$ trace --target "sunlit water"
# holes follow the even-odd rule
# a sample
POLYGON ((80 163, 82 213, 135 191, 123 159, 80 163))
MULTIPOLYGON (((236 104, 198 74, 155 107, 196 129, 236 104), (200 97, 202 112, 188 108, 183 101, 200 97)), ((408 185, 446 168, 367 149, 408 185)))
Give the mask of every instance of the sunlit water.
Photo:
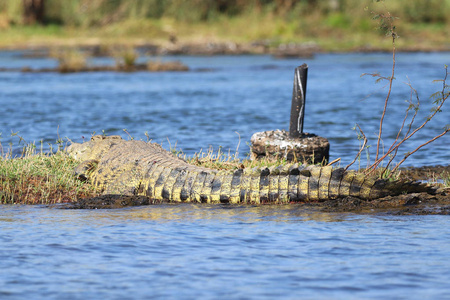
MULTIPOLYGON (((439 299, 450 298, 450 264, 448 257, 450 246, 450 222, 448 216, 393 216, 385 213, 367 214, 350 214, 324 213, 298 205, 273 207, 184 205, 161 205, 113 210, 63 210, 41 206, 0 206, 0 299, 267 299, 439 299)), ((390 77, 391 59, 390 54, 321 54, 312 59, 298 60, 280 60, 262 56, 176 57, 193 69, 186 73, 84 73, 76 74, 0 72, 0 129, 3 149, 18 148, 19 138, 10 136, 13 131, 28 142, 42 143, 45 149, 59 137, 80 141, 95 133, 119 134, 127 138, 124 128, 136 139, 146 139, 145 133, 168 149, 169 142, 189 155, 210 146, 234 153, 239 144, 239 156, 244 159, 249 149, 247 143, 254 132, 288 127, 294 68, 306 61, 309 67, 305 131, 329 138, 331 145, 331 160, 341 156, 343 166, 352 160, 360 145, 352 126, 360 123, 374 150, 380 113, 387 90, 382 88, 387 82, 375 83, 372 77, 359 77, 364 72, 377 72, 390 77)), ((419 93, 424 112, 417 118, 420 123, 429 112, 429 95, 441 88, 443 83, 431 83, 435 79, 443 79, 444 65, 450 62, 450 53, 400 54, 397 59, 398 70, 384 127, 384 142, 387 146, 395 137, 404 115, 404 101, 410 98, 410 88, 402 82, 409 81, 419 93)), ((411 158, 405 165, 449 164, 449 137, 445 136, 411 158)), ((449 109, 444 109, 435 120, 411 141, 399 155, 412 150, 442 130, 450 121, 449 109)), ((0 67, 52 67, 56 63, 48 59, 25 59, 17 52, 2 52, 0 56, 0 67)), ((105 59, 96 59, 93 63, 112 63, 105 59)))
POLYGON ((298 206, 269 207, 188 205, 157 205, 130 209, 110 210, 58 210, 39 207, 4 206, 0 211, 1 236, 0 241, 0 299, 44 298, 49 299, 263 299, 359 299, 363 298, 402 299, 442 299, 450 297, 450 263, 448 259, 448 250, 450 246, 450 229, 448 216, 399 216, 336 214, 324 214, 298 206))
MULTIPOLYGON (((48 143, 54 144, 58 137, 80 142, 94 134, 119 134, 126 138, 125 128, 135 139, 148 139, 145 135, 167 148, 175 145, 189 155, 211 146, 217 151, 219 147, 234 154, 238 147, 240 158, 245 158, 249 150, 248 144, 253 133, 267 130, 288 129, 294 72, 295 67, 305 62, 309 65, 306 101, 305 131, 328 138, 331 145, 330 160, 340 157, 342 165, 348 164, 354 157, 361 145, 353 128, 357 122, 364 131, 374 156, 379 122, 387 90, 385 81, 376 84, 374 78, 360 74, 378 72, 383 76, 391 76, 392 60, 390 54, 321 54, 312 59, 278 60, 268 56, 164 57, 164 61, 178 59, 192 68, 192 72, 136 73, 120 73, 108 72, 75 74, 0 72, 0 129, 3 147, 8 149, 9 143, 18 146, 20 136, 27 141, 48 147, 48 143), (11 138, 11 132, 19 134, 11 138)), ((408 79, 419 94, 422 106, 421 114, 416 118, 418 127, 430 112, 430 95, 442 89, 442 83, 432 83, 444 76, 444 65, 450 63, 450 53, 398 54, 396 78, 383 128, 383 141, 387 149, 393 141, 401 124, 410 94, 408 79)), ((414 166, 441 164, 449 161, 450 155, 448 148, 450 137, 446 136, 418 153, 404 164, 414 166)), ((399 153, 399 157, 441 132, 450 119, 450 109, 444 109, 435 120, 417 134, 399 153)), ((0 54, 0 67, 52 67, 56 65, 53 59, 23 59, 16 51, 0 54)), ((114 63, 105 59, 95 59, 92 63, 101 64, 114 63)), ((364 155, 361 164, 365 164, 367 160, 364 155)))

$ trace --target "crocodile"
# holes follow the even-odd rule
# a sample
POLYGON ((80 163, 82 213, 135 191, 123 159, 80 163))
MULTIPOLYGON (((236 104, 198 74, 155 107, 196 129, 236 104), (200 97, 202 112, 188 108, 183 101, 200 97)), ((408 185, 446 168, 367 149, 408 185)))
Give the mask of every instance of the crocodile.
POLYGON ((365 200, 369 200, 406 193, 431 192, 430 187, 422 183, 409 181, 391 181, 373 176, 367 176, 358 172, 325 166, 299 164, 281 165, 268 168, 243 168, 232 170, 217 170, 193 165, 165 150, 159 144, 133 140, 125 140, 118 136, 93 136, 90 141, 82 143, 73 143, 66 149, 71 157, 83 161, 75 168, 74 173, 79 179, 88 180, 101 189, 103 195, 144 196, 155 201, 211 203, 268 204, 300 202, 307 203, 343 198, 350 196, 365 200))

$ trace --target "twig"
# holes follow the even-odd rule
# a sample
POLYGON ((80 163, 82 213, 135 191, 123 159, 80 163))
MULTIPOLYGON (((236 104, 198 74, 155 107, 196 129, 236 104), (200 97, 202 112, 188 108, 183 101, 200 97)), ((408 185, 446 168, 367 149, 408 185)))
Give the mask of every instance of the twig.
MULTIPOLYGON (((402 125, 397 135, 396 139, 393 143, 388 151, 388 152, 392 150, 393 146, 396 144, 403 129, 404 125, 409 113, 409 111, 413 106, 415 111, 415 112, 411 119, 410 123, 408 125, 408 129, 405 135, 406 136, 410 133, 411 129, 419 110, 420 104, 420 99, 417 92, 412 86, 410 82, 409 81, 408 85, 411 89, 410 101, 409 102, 410 104, 406 111, 404 121, 403 119, 402 125), (415 94, 416 96, 417 101, 417 105, 415 106, 412 102, 412 95, 415 94)), ((398 151, 399 148, 397 148, 387 164, 383 171, 383 174, 387 171, 390 165, 397 155, 398 151)))
POLYGON ((342 158, 338 158, 328 163, 326 166, 330 166, 340 161, 341 159, 342 158))
POLYGON ((235 158, 237 159, 239 155, 239 150, 238 152, 241 140, 240 134, 236 131, 235 132, 238 136, 239 137, 239 141, 237 146, 236 149, 235 158))
POLYGON ((403 159, 393 168, 393 172, 398 169, 398 168, 408 157, 416 152, 423 147, 434 141, 439 138, 443 136, 450 131, 450 128, 447 128, 445 131, 431 139, 425 143, 419 146, 414 150, 411 152, 407 153, 403 159))
POLYGON ((358 124, 356 124, 360 132, 364 139, 363 145, 361 147, 358 153, 355 157, 353 161, 344 168, 345 172, 351 165, 353 165, 357 159, 361 154, 363 150, 364 150, 367 143, 367 139, 362 130, 358 124))

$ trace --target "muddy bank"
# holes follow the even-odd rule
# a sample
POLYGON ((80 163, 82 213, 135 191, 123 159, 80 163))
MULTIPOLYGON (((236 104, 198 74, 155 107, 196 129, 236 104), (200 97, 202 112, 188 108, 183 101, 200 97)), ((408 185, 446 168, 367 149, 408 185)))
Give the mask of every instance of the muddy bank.
MULTIPOLYGON (((248 43, 226 42, 174 42, 159 44, 146 43, 134 45, 128 45, 114 44, 110 45, 96 44, 92 45, 58 46, 47 47, 47 46, 22 47, 7 49, 10 50, 25 50, 21 56, 25 58, 30 58, 51 57, 54 50, 71 48, 75 49, 90 57, 114 57, 120 49, 127 48, 133 48, 141 55, 159 56, 170 55, 208 56, 221 55, 272 55, 277 58, 310 58, 319 53, 329 52, 324 50, 317 44, 313 42, 293 43, 274 45, 272 41, 268 40, 261 40, 248 43)), ((397 52, 424 52, 449 51, 450 48, 446 46, 430 48, 427 45, 421 44, 397 49, 397 52)), ((392 49, 381 48, 373 45, 364 45, 355 47, 346 51, 339 50, 331 52, 347 52, 361 53, 384 52, 392 52, 392 49)))
MULTIPOLYGON (((233 55, 271 55, 279 59, 306 58, 312 58, 316 53, 325 53, 317 44, 312 42, 283 44, 275 46, 268 40, 263 40, 250 43, 220 42, 203 42, 167 43, 163 45, 153 44, 142 44, 134 46, 117 45, 80 45, 67 47, 61 46, 52 47, 42 46, 25 48, 23 53, 17 54, 24 58, 49 58, 61 59, 57 56, 65 52, 75 52, 84 60, 89 57, 110 57, 117 60, 124 52, 135 53, 136 57, 143 56, 175 56, 179 55, 198 56, 233 55)), ((38 69, 27 66, 22 68, 4 68, 0 66, 0 72, 29 72, 33 73, 44 72, 58 72, 62 73, 85 72, 124 72, 147 71, 153 72, 164 71, 188 71, 189 67, 178 61, 163 63, 158 61, 147 64, 142 64, 115 66, 91 66, 85 65, 73 67, 59 66, 55 68, 42 68, 38 69)), ((390 52, 379 48, 370 46, 366 47, 359 47, 351 50, 351 52, 390 52)), ((445 51, 449 49, 426 49, 418 47, 416 48, 407 48, 401 50, 407 52, 445 51)))
MULTIPOLYGON (((320 210, 321 212, 336 213, 344 213, 349 212, 363 214, 377 213, 381 214, 402 215, 450 215, 450 189, 446 190, 442 189, 433 194, 419 193, 396 196, 390 196, 369 201, 360 199, 355 197, 351 197, 314 203, 298 204, 302 209, 309 210, 320 210)), ((53 205, 54 208, 75 209, 114 209, 128 207, 159 204, 164 203, 161 201, 156 201, 144 196, 132 196, 104 195, 98 197, 81 199, 77 202, 73 203, 53 205)), ((226 204, 217 204, 220 205, 228 205, 226 204)))
POLYGON ((55 68, 44 68, 34 69, 30 67, 18 68, 0 68, 0 72, 12 72, 10 71, 29 73, 39 73, 54 72, 65 73, 88 72, 135 72, 139 71, 156 72, 172 71, 181 72, 189 71, 189 67, 186 65, 178 61, 171 62, 149 62, 146 64, 125 65, 111 66, 87 66, 77 67, 63 66, 59 66, 55 68))
POLYGON ((320 203, 307 204, 307 207, 319 209, 324 212, 334 212, 373 213, 377 213, 399 215, 450 215, 450 189, 445 190, 441 189, 435 194, 420 193, 400 195, 395 197, 391 196, 386 197, 369 201, 365 201, 355 197, 351 197, 335 200, 331 200, 320 203))
POLYGON ((224 43, 197 43, 175 44, 156 48, 152 55, 195 55, 200 56, 223 55, 265 54, 273 55, 278 58, 309 58, 314 56, 314 54, 321 51, 320 47, 314 43, 300 43, 282 44, 278 46, 272 46, 268 41, 260 41, 247 44, 241 44, 232 42, 224 43))
MULTIPOLYGON (((235 55, 258 54, 264 54, 273 55, 279 58, 290 58, 311 57, 316 53, 321 52, 321 48, 315 43, 298 43, 282 44, 277 46, 273 46, 270 41, 257 41, 250 43, 220 42, 204 42, 168 43, 162 45, 154 44, 143 44, 134 46, 114 45, 82 45, 70 47, 83 53, 84 55, 92 57, 114 57, 120 49, 127 48, 133 48, 141 55, 159 56, 170 55, 208 56, 219 55, 235 55)), ((51 57, 55 49, 63 49, 68 47, 48 47, 43 46, 21 49, 26 51, 22 55, 22 57, 29 58, 51 57)))
POLYGON ((348 197, 336 200, 331 200, 320 203, 307 204, 307 206, 313 207, 325 212, 344 212, 367 213, 382 213, 400 215, 428 215, 435 214, 446 215, 450 214, 450 187, 443 187, 442 183, 436 183, 436 181, 442 181, 446 178, 450 178, 450 165, 446 166, 429 166, 401 168, 400 179, 415 181, 427 182, 436 187, 434 194, 422 193, 405 194, 397 196, 390 196, 369 201, 365 201, 354 197, 348 197))
POLYGON ((412 167, 402 168, 400 169, 401 173, 400 174, 401 178, 408 180, 417 181, 426 181, 433 182, 437 179, 447 178, 450 179, 450 165, 446 166, 441 166, 432 166, 412 167))

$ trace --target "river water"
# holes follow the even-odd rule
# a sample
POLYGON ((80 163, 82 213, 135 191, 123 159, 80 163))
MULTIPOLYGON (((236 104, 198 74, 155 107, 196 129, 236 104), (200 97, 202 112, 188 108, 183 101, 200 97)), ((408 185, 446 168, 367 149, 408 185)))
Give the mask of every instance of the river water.
MULTIPOLYGON (((0 206, 0 299, 91 299, 95 298, 122 299, 158 298, 163 299, 359 299, 377 298, 396 299, 450 299, 450 264, 448 257, 450 246, 450 219, 446 216, 395 216, 383 212, 362 214, 344 213, 325 213, 298 205, 254 207, 215 205, 152 205, 114 210, 63 210, 41 206, 0 206)), ((392 63, 390 54, 320 54, 311 59, 278 60, 268 56, 168 57, 156 58, 163 60, 179 59, 192 69, 188 73, 80 73, 76 74, 0 72, 0 131, 3 150, 11 148, 17 153, 19 137, 48 149, 58 138, 80 142, 95 133, 119 134, 128 139, 126 131, 136 139, 150 138, 167 148, 175 146, 189 155, 209 147, 235 153, 237 146, 240 158, 246 158, 251 133, 288 127, 294 68, 306 62, 309 66, 305 130, 327 138, 331 142, 330 159, 341 157, 341 166, 351 161, 360 146, 352 127, 358 122, 370 140, 373 157, 379 118, 386 93, 386 82, 374 83, 374 78, 360 74, 377 72, 389 77, 392 63)), ((450 63, 450 53, 400 53, 397 58, 397 71, 383 131, 385 145, 392 143, 403 118, 411 89, 404 83, 409 81, 419 94, 422 108, 417 120, 419 125, 429 113, 429 95, 443 87, 432 80, 444 78, 444 65, 450 63)), ((448 135, 406 160, 406 166, 449 165, 448 135)), ((0 66, 11 68, 56 66, 52 59, 25 58, 20 51, 0 52, 0 66)), ((449 109, 443 111, 399 152, 399 156, 425 142, 450 122, 449 109)), ((92 59, 93 64, 112 63, 107 58, 92 59)), ((365 155, 359 164, 366 164, 365 155)))

